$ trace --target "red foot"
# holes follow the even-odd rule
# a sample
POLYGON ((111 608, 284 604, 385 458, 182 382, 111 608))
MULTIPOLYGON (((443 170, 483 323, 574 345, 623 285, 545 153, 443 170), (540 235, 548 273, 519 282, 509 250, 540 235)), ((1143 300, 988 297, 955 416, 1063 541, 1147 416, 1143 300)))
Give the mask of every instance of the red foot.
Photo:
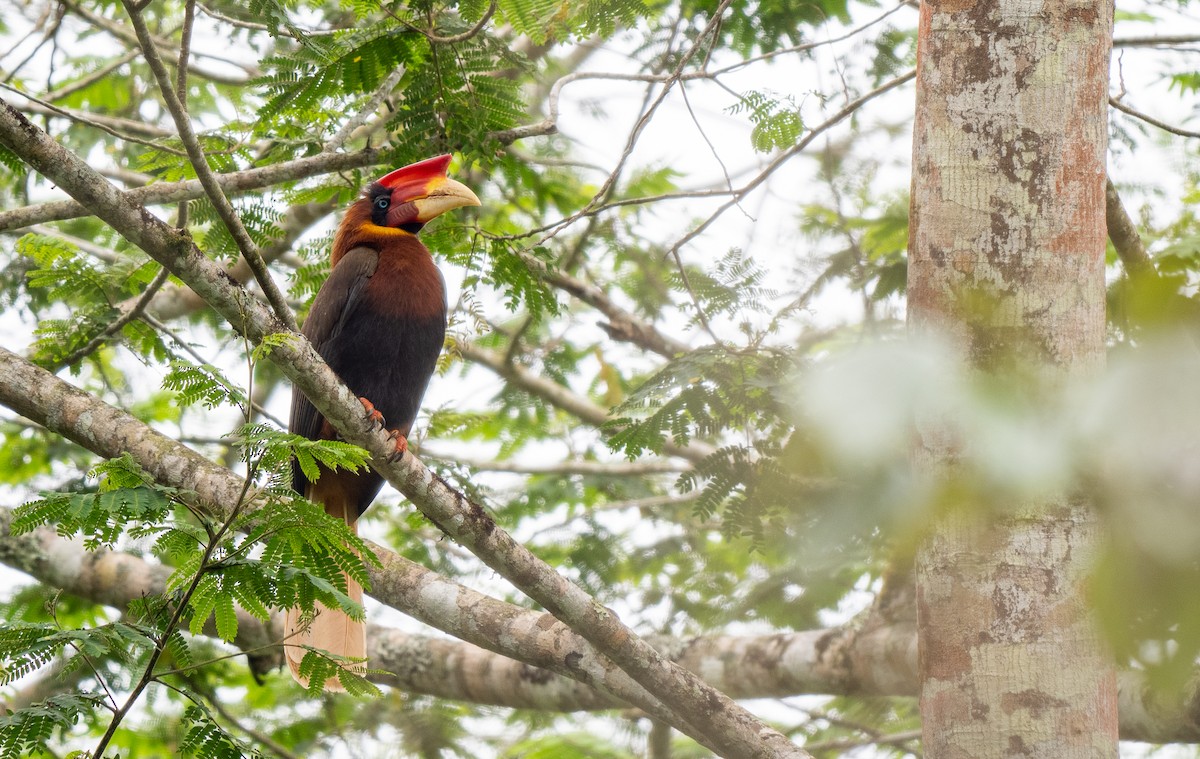
POLYGON ((401 459, 408 448, 408 442, 406 436, 401 434, 399 430, 391 430, 389 433, 389 439, 393 441, 395 449, 388 457, 389 462, 395 463, 401 459))
POLYGON ((383 414, 377 410, 371 402, 366 397, 359 397, 360 402, 363 404, 367 418, 371 421, 376 423, 382 426, 384 418, 383 414))

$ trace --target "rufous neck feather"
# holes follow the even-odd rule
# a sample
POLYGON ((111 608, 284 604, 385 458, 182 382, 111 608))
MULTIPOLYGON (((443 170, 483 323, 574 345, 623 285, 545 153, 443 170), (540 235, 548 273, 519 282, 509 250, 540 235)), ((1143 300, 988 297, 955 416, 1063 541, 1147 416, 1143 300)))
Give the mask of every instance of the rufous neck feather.
POLYGON ((331 266, 335 266, 348 252, 356 247, 365 246, 379 250, 401 238, 416 238, 412 233, 399 228, 378 226, 372 223, 369 202, 361 199, 349 207, 336 232, 331 254, 331 266))

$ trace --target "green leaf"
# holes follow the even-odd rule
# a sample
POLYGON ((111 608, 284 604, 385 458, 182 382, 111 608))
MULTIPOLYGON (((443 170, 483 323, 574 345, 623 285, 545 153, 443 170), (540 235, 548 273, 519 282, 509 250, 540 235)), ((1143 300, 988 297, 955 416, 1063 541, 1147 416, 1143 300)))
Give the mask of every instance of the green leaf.
POLYGON ((224 377, 221 371, 215 366, 208 364, 197 365, 179 360, 170 362, 170 369, 162 383, 163 388, 177 392, 177 402, 184 407, 198 402, 210 409, 229 403, 241 406, 246 400, 242 390, 224 377))

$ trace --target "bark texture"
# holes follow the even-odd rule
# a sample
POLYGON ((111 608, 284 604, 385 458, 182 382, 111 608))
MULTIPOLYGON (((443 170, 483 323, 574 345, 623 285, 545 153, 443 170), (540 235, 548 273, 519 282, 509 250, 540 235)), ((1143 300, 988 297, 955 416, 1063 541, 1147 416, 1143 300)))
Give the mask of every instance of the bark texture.
MULTIPOLYGON (((1113 6, 1109 0, 1064 0, 1060 2, 937 0, 921 3, 910 241, 909 322, 912 335, 946 334, 979 370, 1030 379, 1033 394, 1060 390, 1071 378, 1093 372, 1104 363, 1104 294, 1106 103, 1113 6)), ((1049 493, 1035 503, 1008 503, 988 517, 979 503, 955 503, 922 548, 917 567, 922 717, 927 757, 1092 757, 1117 755, 1116 677, 1087 614, 1085 582, 1098 543, 1098 525, 1089 509, 1066 493, 1049 493)), ((918 420, 914 457, 918 469, 950 481, 970 470, 971 442, 956 435, 952 412, 918 420)))
MULTIPOLYGON (((734 698, 764 698, 815 694, 846 696, 911 696, 917 694, 917 638, 912 624, 874 613, 865 625, 751 637, 717 636, 683 639, 655 638, 651 641, 661 652, 734 698)), ((368 625, 369 680, 408 692, 501 707, 557 712, 590 711, 632 707, 633 703, 587 684, 586 678, 573 679, 527 662, 556 657, 534 652, 553 650, 550 626, 544 624, 523 632, 513 628, 498 632, 504 641, 488 650, 468 643, 416 634, 378 625, 368 625)), ((79 542, 63 539, 47 527, 19 537, 9 534, 10 510, 0 507, 0 563, 27 573, 45 584, 83 598, 122 609, 143 595, 163 593, 169 569, 130 554, 105 550, 87 552, 79 542)), ((1121 738, 1149 742, 1200 742, 1200 678, 1193 679, 1185 690, 1170 697, 1148 686, 1140 672, 1126 671, 1119 675, 1121 738)), ((256 665, 279 666, 282 620, 278 614, 266 625, 239 608, 239 632, 233 643, 258 659, 256 665)), ((60 676, 59 668, 52 667, 0 704, 14 710, 75 687, 77 680, 60 676)), ((208 624, 204 634, 216 635, 215 625, 208 624)), ((391 597, 388 604, 411 611, 391 597)), ((490 635, 497 631, 485 625, 476 625, 490 635)), ((477 609, 476 619, 493 613, 477 609)), ((419 576, 403 580, 419 586, 419 576)))

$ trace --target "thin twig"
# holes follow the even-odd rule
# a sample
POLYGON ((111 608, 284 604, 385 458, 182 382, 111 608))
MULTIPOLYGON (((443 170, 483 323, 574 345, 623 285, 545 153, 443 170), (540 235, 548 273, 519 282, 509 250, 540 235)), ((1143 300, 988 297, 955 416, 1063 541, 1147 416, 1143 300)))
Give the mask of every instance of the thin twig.
POLYGON ((1179 35, 1171 36, 1114 37, 1112 44, 1116 47, 1153 47, 1183 45, 1200 43, 1200 35, 1179 35))
POLYGON ((190 54, 191 40, 195 17, 195 10, 196 0, 187 0, 185 7, 185 14, 183 26, 181 32, 181 39, 178 59, 176 87, 176 95, 186 113, 187 110, 187 65, 190 54))
POLYGON ((321 152, 330 153, 337 151, 352 136, 353 132, 375 114, 383 101, 398 84, 405 72, 405 67, 399 66, 389 74, 377 88, 368 101, 358 113, 344 124, 329 140, 321 152))
POLYGON ((710 21, 700 33, 692 46, 683 54, 674 70, 664 83, 658 95, 649 105, 635 124, 628 137, 624 148, 613 171, 580 214, 601 203, 608 197, 624 165, 628 160, 637 142, 656 110, 665 100, 676 82, 682 77, 687 66, 699 51, 707 38, 717 27, 724 13, 733 0, 723 0, 713 12, 710 21))
POLYGON ((185 108, 172 88, 170 78, 142 16, 130 0, 122 0, 141 45, 145 59, 154 75, 168 110, 172 116, 193 167, 211 202, 254 274, 255 278, 279 320, 293 331, 297 330, 294 314, 269 272, 256 246, 224 192, 214 172, 209 165, 203 149, 193 129, 185 108))
POLYGON ((1116 98, 1110 96, 1109 104, 1118 110, 1158 128, 1168 132, 1179 136, 1191 138, 1200 137, 1200 131, 1192 131, 1173 126, 1167 123, 1157 119, 1126 105, 1116 98))
POLYGON ((37 54, 40 49, 56 35, 61 26, 62 21, 65 14, 65 8, 62 6, 57 6, 54 10, 54 18, 44 34, 43 37, 28 55, 14 66, 2 80, 6 84, 11 81, 24 66, 37 54))
POLYGON ((0 86, 23 97, 49 111, 54 115, 58 115, 99 130, 125 141, 150 147, 156 150, 179 156, 187 156, 185 152, 125 133, 119 132, 115 129, 103 123, 93 116, 85 116, 76 111, 65 109, 30 94, 5 82, 0 82, 0 86))
POLYGON ((679 90, 687 111, 693 123, 721 169, 726 181, 726 188, 731 191, 733 190, 733 182, 729 172, 716 147, 711 140, 702 126, 693 108, 690 100, 687 95, 687 89, 685 83, 681 82, 679 90))
POLYGON ((438 35, 431 31, 423 29, 401 18, 385 6, 384 10, 394 19, 407 28, 421 34, 433 44, 453 44, 466 41, 478 35, 492 17, 497 9, 496 0, 491 0, 488 8, 481 19, 469 29, 459 34, 443 37, 438 35))
POLYGON ((736 204, 745 195, 757 188, 783 163, 802 152, 815 138, 854 113, 867 102, 915 78, 915 70, 893 79, 849 103, 821 124, 811 130, 792 147, 778 155, 769 165, 752 180, 732 194, 732 197, 721 206, 707 219, 674 244, 667 255, 675 255, 682 247, 701 234, 719 218, 723 213, 736 204))
POLYGON ((90 74, 45 94, 45 100, 52 102, 63 99, 74 93, 84 89, 101 80, 122 66, 127 64, 139 56, 141 51, 134 49, 130 49, 120 56, 106 64, 90 74))
POLYGON ((50 18, 51 14, 55 9, 48 3, 42 7, 39 15, 28 32, 19 39, 15 40, 9 49, 0 54, 0 62, 16 52, 23 45, 37 33, 42 30, 50 18))
MULTIPOLYGON (((236 27, 256 31, 260 31, 300 40, 300 35, 293 32, 291 28, 273 28, 264 24, 235 18, 221 13, 199 2, 199 9, 213 19, 224 22, 236 27)), ((294 27, 305 36, 326 36, 335 34, 338 30, 301 29, 294 27)))
POLYGON ((92 353, 125 326, 140 316, 153 297, 170 276, 170 272, 166 268, 162 268, 133 305, 126 310, 103 330, 92 338, 83 346, 56 362, 54 366, 48 368, 51 372, 56 372, 66 366, 72 365, 92 353))

